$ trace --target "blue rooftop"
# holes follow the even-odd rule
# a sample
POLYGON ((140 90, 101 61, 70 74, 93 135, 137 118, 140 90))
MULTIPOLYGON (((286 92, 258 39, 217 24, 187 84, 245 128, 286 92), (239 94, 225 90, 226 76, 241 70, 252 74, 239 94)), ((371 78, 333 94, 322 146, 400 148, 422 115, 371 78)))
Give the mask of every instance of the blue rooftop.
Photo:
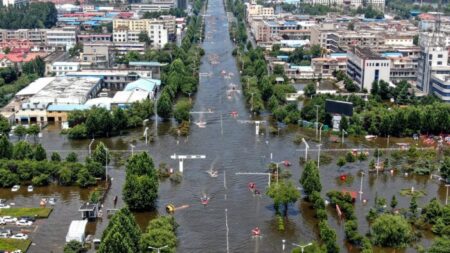
POLYGON ((277 58, 279 60, 288 60, 289 58, 289 56, 285 55, 278 55, 277 58))
POLYGON ((91 107, 87 105, 71 104, 53 104, 48 106, 47 111, 68 111, 81 110, 85 110, 90 108, 91 107))
POLYGON ((156 79, 141 78, 137 80, 126 85, 124 91, 129 91, 138 89, 147 91, 148 92, 152 92, 154 91, 156 86, 160 86, 161 85, 161 81, 156 79))
POLYGON ((402 57, 403 55, 402 53, 396 52, 385 52, 381 54, 383 57, 402 57))

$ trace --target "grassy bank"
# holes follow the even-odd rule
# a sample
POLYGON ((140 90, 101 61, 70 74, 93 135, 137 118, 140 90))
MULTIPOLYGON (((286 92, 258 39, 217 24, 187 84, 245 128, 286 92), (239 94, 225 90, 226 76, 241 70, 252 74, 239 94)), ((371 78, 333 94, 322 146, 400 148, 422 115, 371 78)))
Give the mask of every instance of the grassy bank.
POLYGON ((48 217, 52 211, 52 208, 45 208, 40 207, 36 208, 10 208, 0 209, 0 216, 11 216, 15 217, 24 216, 32 216, 38 218, 48 218, 48 217))
POLYGON ((18 249, 22 251, 22 252, 26 252, 29 247, 31 243, 31 240, 20 240, 16 239, 0 238, 0 250, 11 251, 18 250, 18 249))

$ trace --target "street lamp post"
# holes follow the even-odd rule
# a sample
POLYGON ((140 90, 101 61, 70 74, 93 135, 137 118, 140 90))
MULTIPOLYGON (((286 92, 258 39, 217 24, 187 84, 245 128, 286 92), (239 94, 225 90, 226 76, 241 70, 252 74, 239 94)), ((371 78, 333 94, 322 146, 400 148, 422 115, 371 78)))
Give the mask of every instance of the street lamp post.
POLYGON ((320 153, 322 144, 317 144, 318 149, 318 153, 317 164, 318 169, 320 169, 320 153))
POLYGON ((160 250, 168 247, 168 245, 165 245, 165 246, 157 248, 156 247, 148 246, 149 249, 152 249, 157 251, 157 253, 160 253, 162 251, 160 250))
POLYGON ((91 147, 95 140, 94 137, 89 144, 88 148, 89 150, 89 155, 91 155, 91 147))
POLYGON ((304 138, 302 138, 302 141, 305 145, 306 146, 305 151, 305 163, 307 160, 307 155, 309 147, 309 145, 308 144, 304 138))
POLYGON ((325 125, 321 123, 319 130, 319 143, 321 143, 321 139, 322 127, 325 125))
POLYGON ((253 112, 253 97, 254 93, 253 92, 249 94, 251 94, 251 112, 253 112))
POLYGON ((130 146, 132 150, 132 157, 134 155, 134 151, 135 145, 131 144, 130 144, 130 146))
POLYGON ((445 185, 446 189, 446 196, 445 205, 449 204, 448 203, 448 197, 450 184, 447 184, 445 185))
POLYGON ((109 151, 106 147, 105 149, 105 174, 106 184, 108 180, 108 155, 109 151))
POLYGON ((301 245, 293 243, 292 244, 293 246, 300 247, 301 248, 301 252, 303 253, 304 252, 304 248, 305 248, 312 245, 312 243, 304 244, 306 245, 301 245))
POLYGON ((315 105, 316 109, 316 118, 315 131, 316 137, 317 139, 318 131, 318 111, 320 106, 319 105, 315 105))
POLYGON ((342 130, 342 146, 344 143, 344 135, 348 133, 343 129, 342 130))
POLYGON ((359 195, 360 193, 360 201, 362 201, 362 197, 363 191, 362 189, 363 185, 363 178, 365 174, 364 172, 361 172, 361 176, 360 187, 359 195))
POLYGON ((282 239, 282 250, 284 251, 285 250, 285 246, 286 240, 284 239, 282 239))

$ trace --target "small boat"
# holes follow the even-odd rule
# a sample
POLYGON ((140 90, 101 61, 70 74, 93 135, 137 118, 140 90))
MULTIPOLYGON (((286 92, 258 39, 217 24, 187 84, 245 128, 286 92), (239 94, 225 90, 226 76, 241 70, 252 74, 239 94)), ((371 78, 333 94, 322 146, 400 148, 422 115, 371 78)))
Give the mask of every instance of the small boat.
POLYGON ((256 184, 252 182, 251 181, 248 185, 248 189, 253 192, 254 192, 254 191, 256 188, 256 184))
POLYGON ((51 205, 55 205, 56 203, 56 198, 49 198, 48 203, 51 205))
POLYGON ((206 126, 206 122, 200 121, 202 122, 196 122, 195 124, 200 128, 205 128, 206 126))
POLYGON ((214 170, 208 170, 207 172, 210 176, 211 177, 216 178, 214 177, 218 177, 218 171, 214 170))
POLYGON ((45 206, 47 203, 47 199, 46 198, 42 198, 40 202, 40 203, 41 206, 45 206))
POLYGON ((14 185, 11 190, 12 192, 16 192, 20 189, 20 185, 14 185))
POLYGON ((261 235, 261 231, 260 231, 259 227, 257 227, 253 229, 252 230, 251 232, 253 237, 257 237, 261 235))
POLYGON ((209 201, 209 197, 205 196, 204 195, 201 199, 201 203, 204 205, 207 205, 209 201))
POLYGON ((367 135, 366 134, 365 139, 369 141, 377 138, 377 136, 375 135, 367 135))
POLYGON ((34 189, 32 185, 29 185, 27 188, 28 193, 29 192, 33 192, 34 189))

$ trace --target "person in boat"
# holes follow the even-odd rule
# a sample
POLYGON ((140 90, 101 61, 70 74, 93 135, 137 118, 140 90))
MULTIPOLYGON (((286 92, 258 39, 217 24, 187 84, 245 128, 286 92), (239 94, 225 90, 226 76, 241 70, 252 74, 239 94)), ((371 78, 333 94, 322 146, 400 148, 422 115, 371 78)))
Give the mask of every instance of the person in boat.
POLYGON ((260 227, 254 227, 256 228, 252 229, 252 236, 260 236, 261 232, 259 228, 260 227))
POLYGON ((201 202, 203 205, 207 205, 209 201, 209 197, 205 195, 204 194, 201 198, 201 202))
POLYGON ((254 191, 255 187, 256 189, 256 184, 252 182, 251 181, 248 185, 249 190, 254 191))
POLYGON ((255 189, 254 192, 255 195, 259 195, 262 193, 257 189, 255 189))

